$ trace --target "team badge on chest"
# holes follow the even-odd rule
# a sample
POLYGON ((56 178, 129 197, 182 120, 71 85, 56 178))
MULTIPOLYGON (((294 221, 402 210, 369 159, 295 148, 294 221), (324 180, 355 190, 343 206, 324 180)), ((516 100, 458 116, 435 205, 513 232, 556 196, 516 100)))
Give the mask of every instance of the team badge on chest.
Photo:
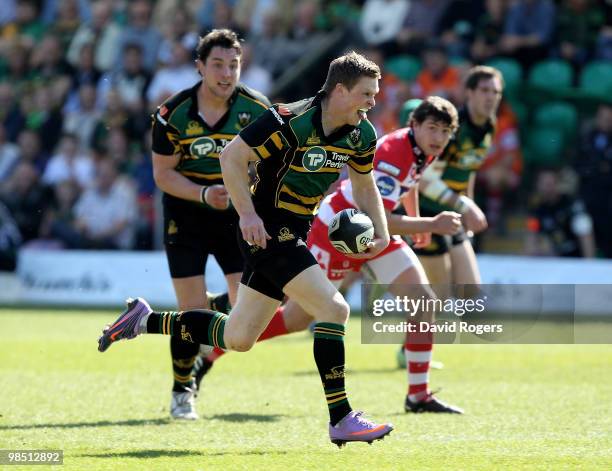
POLYGON ((361 145, 361 129, 359 128, 355 128, 354 130, 350 132, 348 137, 347 142, 351 148, 354 148, 360 145, 361 145))
POLYGON ((250 112, 239 112, 238 115, 238 122, 241 127, 245 127, 251 122, 252 116, 250 112))

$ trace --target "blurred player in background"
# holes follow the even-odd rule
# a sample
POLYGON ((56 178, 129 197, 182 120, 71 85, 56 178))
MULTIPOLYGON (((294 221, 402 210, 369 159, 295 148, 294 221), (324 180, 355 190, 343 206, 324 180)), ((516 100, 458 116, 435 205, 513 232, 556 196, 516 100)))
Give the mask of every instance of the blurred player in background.
POLYGON ((532 196, 529 207, 529 217, 527 221, 528 234, 525 240, 525 247, 527 255, 540 256, 578 257, 591 258, 595 257, 595 243, 592 218, 588 213, 583 202, 563 187, 560 170, 553 168, 540 170, 537 176, 535 192, 532 196))
MULTIPOLYGON (((241 45, 233 30, 214 30, 201 39, 197 47, 196 67, 203 79, 191 88, 181 91, 164 102, 153 115, 153 167, 156 184, 163 191, 164 233, 164 244, 179 310, 207 307, 206 286, 204 275, 208 254, 214 255, 225 275, 231 300, 235 301, 243 264, 235 235, 238 223, 238 215, 230 203, 227 191, 223 185, 219 156, 226 144, 246 126, 265 111, 269 104, 266 97, 240 84, 241 45)), ((195 385, 192 375, 192 369, 200 346, 173 336, 170 341, 174 378, 170 413, 173 418, 192 420, 198 418, 194 404, 195 385)))
MULTIPOLYGON (((350 258, 334 249, 328 237, 328 225, 335 214, 344 209, 358 207, 353 195, 351 181, 344 180, 336 191, 324 199, 308 236, 308 247, 329 279, 336 287, 340 287, 345 277, 353 271, 358 272, 363 268, 367 269, 377 283, 389 286, 389 292, 395 296, 423 297, 430 298, 436 297, 429 287, 425 272, 408 243, 399 236, 411 235, 418 245, 427 243, 427 234, 453 235, 460 229, 460 214, 450 211, 442 212, 433 217, 418 217, 418 183, 422 173, 446 147, 458 125, 458 116, 455 107, 448 101, 439 97, 429 97, 419 102, 411 116, 409 125, 384 136, 379 142, 374 160, 374 176, 383 201, 390 233, 395 234, 387 248, 378 255, 368 260, 350 258), (399 205, 405 206, 407 215, 391 213, 399 205)), ((441 402, 429 391, 429 369, 432 353, 433 338, 431 333, 416 332, 407 334, 405 345, 405 354, 408 371, 409 386, 404 405, 406 412, 425 412, 462 413, 461 409, 441 402)), ((288 332, 294 332, 306 329, 314 319, 294 301, 290 300, 278 309, 271 325, 264 332, 260 340, 274 336, 273 323, 283 322, 288 332)), ((424 321, 433 322, 433 313, 422 313, 424 321)), ((209 361, 217 357, 211 356, 209 361)), ((201 372, 195 376, 201 377, 201 372)))
MULTIPOLYGON (((487 221, 483 212, 473 200, 473 190, 476 173, 481 166, 491 144, 495 130, 495 115, 502 96, 503 86, 503 78, 497 69, 486 66, 475 66, 468 71, 465 81, 465 105, 459 112, 459 130, 442 155, 424 174, 420 187, 420 208, 422 216, 433 216, 442 211, 458 211, 462 216, 462 229, 453 236, 433 235, 430 245, 415 250, 425 269, 430 282, 435 285, 464 284, 476 285, 482 283, 474 251, 469 239, 470 235, 484 231, 487 227, 487 221)), ((437 293, 441 295, 451 293, 437 293)))
POLYGON ((238 299, 229 316, 205 309, 174 312, 153 312, 143 298, 128 301, 128 308, 114 323, 103 331, 98 348, 104 352, 114 341, 132 338, 143 333, 162 333, 193 342, 239 351, 248 351, 269 323, 285 295, 294 300, 318 321, 314 328, 314 356, 323 386, 330 416, 329 431, 330 440, 339 446, 352 441, 371 442, 382 438, 394 429, 390 424, 375 424, 350 406, 345 388, 345 364, 344 333, 350 306, 325 276, 305 242, 310 224, 327 189, 338 177, 343 167, 348 165, 355 200, 374 222, 375 235, 366 252, 353 257, 364 259, 374 257, 387 247, 389 240, 383 204, 372 174, 376 137, 375 129, 367 119, 367 113, 375 104, 380 71, 377 65, 353 51, 332 61, 323 89, 314 97, 290 104, 272 106, 228 144, 221 157, 222 174, 233 204, 239 215, 238 245, 246 261, 238 292, 238 299), (255 183, 251 188, 247 171, 249 161, 257 161, 255 183))

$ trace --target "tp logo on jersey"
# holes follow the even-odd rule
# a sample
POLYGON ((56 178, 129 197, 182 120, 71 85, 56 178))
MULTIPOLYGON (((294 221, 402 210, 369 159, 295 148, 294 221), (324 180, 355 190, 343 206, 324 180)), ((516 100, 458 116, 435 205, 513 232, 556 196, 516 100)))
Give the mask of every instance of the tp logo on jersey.
POLYGON ((325 165, 327 154, 325 149, 318 146, 314 146, 305 151, 302 159, 302 163, 305 169, 310 172, 315 172, 320 169, 325 165))
POLYGON ((381 195, 386 196, 392 194, 395 189, 395 182, 393 178, 386 176, 381 176, 375 181, 381 195))
POLYGON ((190 146, 190 153, 195 156, 199 158, 205 157, 212 152, 216 151, 216 145, 215 141, 211 138, 207 137, 202 137, 193 141, 190 146))

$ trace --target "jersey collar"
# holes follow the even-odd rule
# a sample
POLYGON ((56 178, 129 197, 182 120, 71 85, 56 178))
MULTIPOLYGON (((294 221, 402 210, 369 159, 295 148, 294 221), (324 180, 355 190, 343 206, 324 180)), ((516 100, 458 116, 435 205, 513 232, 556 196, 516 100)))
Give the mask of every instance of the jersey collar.
POLYGON ((490 117, 487 121, 484 126, 477 126, 471 119, 470 114, 466 106, 463 106, 459 112, 459 122, 461 123, 465 120, 469 125, 471 127, 483 132, 485 134, 494 130, 494 122, 490 117))
POLYGON ((411 147, 415 160, 417 167, 417 172, 420 173, 428 165, 432 162, 435 156, 427 156, 418 145, 415 138, 413 129, 409 128, 407 133, 407 137, 411 147))
POLYGON ((239 92, 238 85, 228 100, 228 110, 212 127, 205 121, 199 113, 198 106, 198 91, 203 82, 201 80, 193 86, 190 90, 191 103, 188 112, 188 116, 192 119, 196 120, 212 131, 220 130, 226 123, 229 117, 231 110, 231 108, 237 97, 239 92))
POLYGON ((312 116, 312 123, 315 128, 317 133, 321 139, 329 143, 332 143, 346 136, 357 127, 346 124, 333 132, 328 136, 325 135, 322 125, 322 99, 326 96, 326 92, 320 90, 313 99, 310 107, 315 110, 312 116))

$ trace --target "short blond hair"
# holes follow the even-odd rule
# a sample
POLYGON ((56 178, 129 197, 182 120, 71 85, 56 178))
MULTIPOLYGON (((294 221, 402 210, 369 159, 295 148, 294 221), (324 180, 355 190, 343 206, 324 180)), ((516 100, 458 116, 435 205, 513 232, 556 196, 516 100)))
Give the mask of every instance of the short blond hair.
POLYGON ((365 57, 353 51, 352 51, 333 60, 330 64, 326 80, 323 86, 323 91, 329 94, 334 89, 337 84, 342 84, 350 91, 362 77, 380 78, 381 75, 379 66, 365 57))

